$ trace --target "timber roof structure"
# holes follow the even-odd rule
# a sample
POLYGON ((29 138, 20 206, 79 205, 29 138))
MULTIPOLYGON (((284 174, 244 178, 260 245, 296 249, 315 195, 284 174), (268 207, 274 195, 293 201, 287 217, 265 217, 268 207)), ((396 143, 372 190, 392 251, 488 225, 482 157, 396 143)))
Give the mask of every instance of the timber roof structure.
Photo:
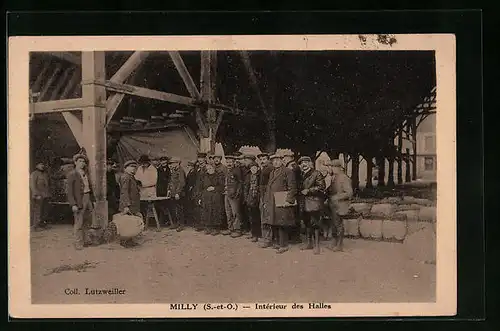
MULTIPOLYGON (((393 141, 395 134, 405 121, 434 112, 436 92, 435 62, 434 51, 317 51, 313 52, 293 51, 253 51, 248 53, 236 51, 217 51, 216 56, 215 97, 210 103, 226 111, 216 135, 218 141, 231 140, 234 145, 265 145, 266 127, 270 125, 275 129, 277 146, 281 148, 324 150, 356 151, 361 153, 368 148, 380 149, 389 141, 393 141)), ((108 132, 125 132, 136 127, 143 130, 161 128, 184 123, 196 130, 197 124, 195 109, 198 105, 189 98, 194 94, 179 74, 175 56, 180 56, 195 85, 201 91, 200 80, 195 78, 202 76, 199 51, 173 53, 171 52, 150 52, 130 76, 119 84, 105 83, 110 91, 127 93, 108 121, 108 132), (143 97, 149 92, 141 89, 160 91, 155 98, 143 97)), ((30 63, 30 87, 34 101, 43 103, 54 100, 78 98, 82 95, 81 53, 75 52, 32 53, 30 63)), ((134 52, 106 52, 106 80, 111 82, 134 52)))

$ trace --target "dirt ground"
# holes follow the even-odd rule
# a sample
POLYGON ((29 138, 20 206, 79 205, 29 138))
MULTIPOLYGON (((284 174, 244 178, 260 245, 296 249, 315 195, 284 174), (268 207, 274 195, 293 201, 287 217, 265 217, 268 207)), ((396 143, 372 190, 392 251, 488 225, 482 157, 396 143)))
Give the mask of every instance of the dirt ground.
POLYGON ((142 235, 140 247, 127 249, 115 244, 91 247, 77 252, 72 245, 72 227, 67 225, 57 225, 48 230, 33 233, 31 238, 32 280, 32 300, 33 304, 50 303, 121 303, 272 302, 429 302, 435 300, 435 265, 416 261, 409 258, 401 243, 390 243, 361 240, 346 240, 344 252, 334 253, 322 247, 321 255, 313 255, 311 251, 302 251, 295 244, 290 251, 280 255, 273 249, 263 249, 243 237, 234 239, 224 236, 210 236, 187 229, 180 233, 165 229, 160 232, 149 231, 142 235), (126 290, 123 295, 85 295, 85 288, 111 289, 116 288, 126 290), (78 289, 79 295, 65 294, 66 289, 78 289))

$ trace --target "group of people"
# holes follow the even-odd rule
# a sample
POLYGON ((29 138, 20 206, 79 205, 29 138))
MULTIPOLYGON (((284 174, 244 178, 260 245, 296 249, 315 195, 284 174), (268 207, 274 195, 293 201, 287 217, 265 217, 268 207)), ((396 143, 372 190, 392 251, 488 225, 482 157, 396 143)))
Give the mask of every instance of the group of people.
MULTIPOLYGON (((107 195, 110 220, 117 213, 147 217, 148 201, 153 201, 160 220, 180 232, 187 224, 209 235, 227 235, 235 239, 248 233, 248 238, 263 248, 274 247, 279 254, 289 250, 289 241, 301 242, 301 222, 305 228, 306 241, 302 248, 313 250, 316 255, 320 252, 319 239, 325 229, 330 239, 329 248, 335 251, 342 251, 344 231, 342 216, 348 213, 349 201, 353 193, 351 182, 342 169, 342 163, 338 160, 327 161, 328 175, 324 175, 315 169, 311 157, 305 156, 296 159, 291 151, 278 154, 244 155, 240 153, 225 156, 226 163, 222 164, 222 155, 198 153, 196 161, 189 161, 184 172, 179 158, 163 156, 158 159, 158 163, 154 165, 147 155, 141 155, 138 160, 128 160, 123 165, 123 172, 116 176, 116 163, 108 160, 107 195)), ((88 161, 85 155, 79 153, 73 157, 75 168, 67 177, 67 198, 74 215, 75 248, 81 249, 87 245, 85 232, 91 223, 89 216, 93 209, 94 198, 86 167, 88 161)), ((35 203, 39 202, 39 192, 31 190, 35 203)))

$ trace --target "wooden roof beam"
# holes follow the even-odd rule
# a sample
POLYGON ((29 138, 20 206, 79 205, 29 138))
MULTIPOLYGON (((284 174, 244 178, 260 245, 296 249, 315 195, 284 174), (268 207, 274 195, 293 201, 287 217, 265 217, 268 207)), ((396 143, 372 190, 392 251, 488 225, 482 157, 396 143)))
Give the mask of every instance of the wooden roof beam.
POLYGON ((61 90, 64 84, 67 83, 67 79, 72 69, 68 69, 64 70, 62 77, 59 78, 59 80, 50 97, 49 100, 55 100, 58 94, 61 90))
POLYGON ((200 92, 198 90, 195 83, 186 66, 181 56, 178 51, 168 51, 169 54, 175 66, 185 85, 190 95, 197 100, 201 98, 200 92))
POLYGON ((86 106, 81 98, 74 99, 69 99, 50 101, 40 102, 36 102, 32 104, 32 110, 34 114, 46 113, 59 112, 76 110, 80 110, 86 106))
POLYGON ((57 75, 62 68, 61 64, 58 64, 49 79, 45 84, 42 90, 41 91, 39 96, 37 100, 42 101, 45 97, 46 93, 47 93, 49 88, 56 78, 57 75))

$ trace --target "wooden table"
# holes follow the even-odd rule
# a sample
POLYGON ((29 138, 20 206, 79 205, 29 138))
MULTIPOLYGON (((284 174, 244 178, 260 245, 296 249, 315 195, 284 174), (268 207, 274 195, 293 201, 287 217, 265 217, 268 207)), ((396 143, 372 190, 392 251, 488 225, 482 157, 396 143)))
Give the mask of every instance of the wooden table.
MULTIPOLYGON (((151 210, 155 219, 156 223, 157 231, 161 231, 161 227, 156 208, 154 203, 157 201, 169 200, 171 198, 169 197, 149 197, 147 198, 141 198, 141 201, 145 201, 148 203, 148 207, 146 215, 144 215, 145 221, 145 227, 147 228, 149 224, 148 212, 151 210)), ((171 222, 172 218, 168 209, 166 209, 167 215, 171 222)))

